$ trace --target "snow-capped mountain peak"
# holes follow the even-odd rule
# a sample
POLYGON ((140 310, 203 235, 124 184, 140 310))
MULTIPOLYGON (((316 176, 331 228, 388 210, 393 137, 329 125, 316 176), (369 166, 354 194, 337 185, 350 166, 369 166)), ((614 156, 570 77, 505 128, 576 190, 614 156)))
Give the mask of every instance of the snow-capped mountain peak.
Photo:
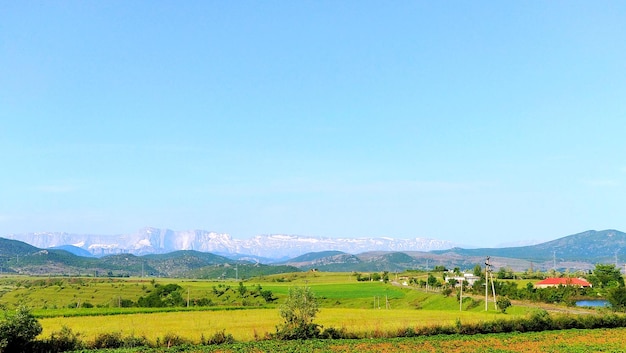
POLYGON ((245 254, 269 258, 295 257, 310 252, 336 250, 354 254, 370 251, 424 251, 448 249, 457 245, 447 241, 426 238, 398 239, 388 237, 366 238, 334 238, 278 234, 258 235, 248 239, 233 239, 229 234, 200 230, 175 231, 168 229, 146 227, 134 233, 118 235, 101 235, 54 233, 41 233, 11 234, 6 238, 23 241, 39 248, 46 248, 69 245, 84 249, 96 256, 121 253, 129 253, 140 255, 155 253, 164 253, 180 250, 194 250, 205 252, 232 254, 245 254))

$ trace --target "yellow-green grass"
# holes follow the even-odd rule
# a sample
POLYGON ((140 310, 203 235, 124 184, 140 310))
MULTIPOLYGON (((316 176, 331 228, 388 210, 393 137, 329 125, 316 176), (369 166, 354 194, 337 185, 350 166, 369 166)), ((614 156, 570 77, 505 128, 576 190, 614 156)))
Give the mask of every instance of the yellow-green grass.
MULTIPOLYGON (((146 289, 152 286, 149 280, 129 279, 122 280, 92 279, 76 279, 61 278, 50 280, 51 284, 35 285, 24 280, 22 285, 16 286, 10 291, 4 294, 0 299, 3 304, 16 305, 20 303, 25 303, 32 308, 55 308, 66 307, 75 303, 83 303, 88 302, 96 306, 101 305, 108 305, 113 306, 121 299, 138 298, 142 295, 146 295, 146 289)), ((44 278, 38 281, 48 280, 44 278)))
MULTIPOLYGON (((264 337, 266 333, 272 333, 281 322, 278 309, 249 309, 249 310, 227 311, 160 313, 104 316, 70 317, 45 318, 40 320, 44 329, 42 336, 48 336, 66 326, 76 332, 80 332, 85 340, 93 340, 98 334, 119 332, 126 335, 144 336, 153 342, 167 334, 175 334, 198 343, 202 336, 209 337, 216 332, 224 330, 227 334, 232 334, 236 340, 249 341, 259 337, 264 337)), ((355 309, 329 308, 321 311, 314 322, 326 327, 342 328, 354 333, 382 332, 393 331, 409 327, 418 327, 439 324, 452 324, 459 320, 464 323, 492 320, 497 317, 511 318, 516 316, 510 314, 504 315, 493 311, 487 312, 469 312, 429 310, 415 310, 355 309)))
MULTIPOLYGON (((223 286, 238 287, 238 281, 219 281, 172 279, 158 279, 152 280, 135 278, 125 279, 85 278, 24 278, 10 279, 4 278, 2 283, 8 283, 4 294, 0 299, 0 303, 12 308, 23 302, 35 309, 56 309, 80 306, 86 303, 99 307, 117 307, 124 298, 135 302, 142 296, 146 296, 153 287, 153 283, 160 284, 176 283, 189 293, 190 298, 209 298, 222 305, 243 305, 241 298, 232 297, 228 302, 224 303, 222 298, 216 298, 212 288, 223 286)), ((357 282, 355 277, 349 273, 316 273, 306 272, 271 276, 244 281, 243 284, 250 289, 258 285, 273 292, 274 296, 280 299, 286 296, 290 287, 297 286, 309 286, 320 300, 322 307, 372 308, 375 298, 386 297, 395 304, 393 308, 415 308, 411 301, 411 289, 396 287, 380 282, 357 282)))
MULTIPOLYGON (((121 279, 92 278, 3 278, 0 282, 12 285, 12 289, 0 297, 0 303, 11 308, 23 302, 35 310, 37 315, 50 317, 60 310, 59 315, 82 315, 86 313, 67 313, 65 308, 80 306, 88 302, 97 307, 102 307, 102 314, 110 314, 111 309, 118 307, 122 299, 128 299, 136 302, 139 297, 147 295, 153 288, 153 284, 163 284, 176 283, 183 287, 183 291, 188 291, 190 298, 210 298, 222 306, 242 306, 244 301, 236 294, 225 302, 215 296, 212 288, 223 286, 238 287, 238 282, 179 279, 143 279, 139 278, 121 279), (22 285, 16 286, 15 281, 21 281, 22 285)), ((328 273, 307 272, 269 276, 242 282, 249 288, 259 285, 273 292, 279 300, 265 306, 272 308, 281 303, 286 296, 290 287, 297 286, 309 286, 318 298, 322 308, 342 308, 369 309, 387 306, 387 300, 391 309, 420 309, 455 310, 459 307, 454 293, 449 297, 444 297, 440 294, 427 293, 403 286, 396 286, 379 282, 358 282, 351 273, 328 273)), ((474 311, 484 310, 484 304, 472 309, 474 311)), ((97 314, 99 308, 94 308, 89 311, 97 314)))

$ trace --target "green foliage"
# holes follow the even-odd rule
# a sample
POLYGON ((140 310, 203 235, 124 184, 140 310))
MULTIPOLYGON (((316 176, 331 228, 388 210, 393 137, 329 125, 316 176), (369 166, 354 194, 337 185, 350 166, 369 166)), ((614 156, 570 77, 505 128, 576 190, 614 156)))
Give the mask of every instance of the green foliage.
POLYGON ((603 288, 624 287, 624 280, 622 275, 620 269, 616 268, 614 264, 596 264, 595 268, 592 274, 588 278, 594 287, 599 288, 603 288))
POLYGON ((319 311, 317 299, 309 287, 290 287, 288 296, 284 304, 279 307, 280 316, 284 319, 284 324, 277 329, 277 337, 281 339, 300 339, 316 337, 319 335, 319 325, 313 324, 313 320, 319 311))
POLYGON ((224 329, 216 332, 207 340, 202 339, 202 344, 214 345, 225 344, 229 344, 235 342, 234 337, 230 334, 226 334, 224 329))
POLYGON ((382 279, 384 283, 388 283, 389 281, 389 271, 384 271, 382 277, 382 279))
POLYGON ((85 346, 83 342, 80 338, 80 334, 73 331, 67 326, 63 326, 60 331, 53 332, 49 338, 44 340, 39 343, 39 346, 46 348, 42 349, 39 349, 48 352, 63 352, 76 350, 83 349, 85 346))
POLYGON ((273 337, 280 340, 304 340, 314 338, 319 338, 321 335, 321 327, 314 323, 305 323, 295 326, 285 325, 277 327, 277 331, 273 337))
POLYGON ((483 273, 481 265, 477 264, 476 264, 473 269, 473 275, 479 277, 483 278, 483 273))
POLYGON ((247 290, 247 289, 243 283, 244 282, 239 282, 238 292, 242 297, 246 294, 247 290))
POLYGON ((178 335, 179 334, 171 333, 167 333, 162 339, 158 339, 157 342, 157 346, 164 347, 171 347, 178 346, 187 345, 191 344, 191 341, 178 335))
POLYGON ((614 311, 626 311, 626 287, 622 287, 618 287, 610 288, 607 292, 606 297, 614 311))
POLYGON ((496 301, 498 309, 503 313, 505 313, 507 309, 511 306, 511 302, 507 297, 503 296, 499 296, 496 301))
POLYGON ((94 349, 117 348, 125 348, 146 347, 150 345, 146 337, 138 337, 133 335, 125 336, 118 332, 114 332, 112 333, 103 333, 96 336, 93 342, 86 344, 89 348, 94 349))
POLYGON ((439 283, 436 277, 429 273, 428 275, 427 284, 432 287, 439 286, 439 283))
POLYGON ((500 279, 513 279, 515 276, 513 270, 509 268, 500 267, 499 271, 497 273, 497 278, 500 279))
POLYGON ((270 303, 276 300, 276 299, 273 295, 273 294, 271 290, 265 290, 259 289, 259 293, 261 297, 265 300, 266 303, 270 303))
POLYGON ((32 342, 42 331, 42 326, 32 314, 30 310, 24 306, 20 306, 14 313, 9 312, 5 310, 3 319, 0 322, 0 352, 15 352, 26 351, 26 349, 32 342))
POLYGON ((90 346, 95 349, 114 348, 120 348, 124 346, 124 341, 120 332, 114 332, 112 333, 103 333, 96 336, 93 342, 90 346))
POLYGON ((172 284, 162 285, 156 284, 153 291, 147 297, 140 297, 137 302, 137 306, 142 307, 170 307, 183 306, 185 305, 185 301, 180 291, 182 287, 176 284, 172 284))

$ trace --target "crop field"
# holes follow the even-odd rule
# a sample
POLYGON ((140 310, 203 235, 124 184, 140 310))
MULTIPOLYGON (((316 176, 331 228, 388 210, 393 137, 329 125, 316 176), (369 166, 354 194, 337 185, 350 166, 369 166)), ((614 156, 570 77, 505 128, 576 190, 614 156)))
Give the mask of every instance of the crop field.
MULTIPOLYGON (((464 301, 462 312, 454 293, 447 297, 439 293, 426 292, 405 286, 379 282, 359 282, 351 273, 314 273, 308 272, 261 277, 241 281, 147 278, 74 278, 6 277, 0 278, 1 297, 0 303, 8 309, 24 303, 30 306, 44 328, 40 337, 48 337, 66 327, 79 334, 83 340, 91 341, 100 334, 117 333, 127 336, 144 337, 153 343, 167 335, 175 335, 195 343, 218 332, 226 332, 239 342, 257 341, 276 331, 276 326, 282 323, 278 308, 292 286, 307 286, 316 294, 321 309, 314 322, 324 327, 340 329, 366 337, 385 337, 389 333, 405 329, 437 325, 452 325, 456 323, 473 323, 526 316, 534 308, 525 306, 513 306, 505 314, 495 311, 491 302, 489 311, 485 312, 479 298, 464 301), (122 300, 136 301, 161 286, 175 283, 188 298, 209 298, 213 304, 208 306, 150 307, 121 307, 122 300), (243 292, 250 293, 256 288, 272 291, 275 300, 267 302, 238 294, 241 287, 245 287, 243 292)), ((334 346, 333 350, 353 349, 351 343, 345 346, 334 346)), ((386 344, 380 343, 380 351, 386 351, 386 344)))
MULTIPOLYGON (((248 341, 265 337, 266 333, 275 332, 275 326, 281 322, 277 309, 250 309, 248 310, 208 311, 141 313, 103 317, 97 316, 59 317, 41 319, 45 334, 60 330, 64 325, 82 334, 84 338, 91 339, 101 333, 120 332, 124 335, 144 336, 153 342, 167 334, 176 334, 197 343, 203 337, 224 330, 239 341, 248 341)), ((388 310, 323 308, 315 321, 325 327, 343 328, 350 332, 379 334, 410 327, 428 326, 438 324, 452 324, 458 319, 464 322, 486 321, 503 315, 493 312, 468 312, 429 310, 412 310, 404 309, 388 310)))
MULTIPOLYGON (((146 296, 153 288, 155 284, 166 285, 172 283, 179 284, 190 298, 211 298, 218 306, 246 306, 243 302, 228 293, 218 298, 215 294, 215 289, 223 290, 227 288, 236 289, 238 281, 221 281, 155 278, 151 279, 139 278, 120 279, 116 278, 61 278, 13 277, 0 280, 4 293, 0 299, 1 303, 10 307, 16 306, 20 303, 26 303, 36 311, 83 307, 85 303, 98 308, 118 308, 123 299, 135 301, 142 296, 146 296)), ((295 286, 310 286, 321 303, 322 307, 363 308, 372 308, 381 303, 384 307, 388 301, 392 308, 415 309, 431 295, 425 296, 419 292, 406 288, 394 286, 380 282, 357 282, 354 276, 347 273, 296 273, 285 275, 263 277, 241 282, 248 288, 259 286, 266 290, 270 290, 279 299, 287 295, 289 288, 295 286)))

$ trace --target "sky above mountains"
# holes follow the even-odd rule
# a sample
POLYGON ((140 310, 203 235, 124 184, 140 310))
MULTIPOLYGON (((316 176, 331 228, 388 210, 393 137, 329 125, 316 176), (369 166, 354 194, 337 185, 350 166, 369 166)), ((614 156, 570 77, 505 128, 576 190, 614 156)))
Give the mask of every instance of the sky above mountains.
POLYGON ((145 226, 179 229, 207 229, 241 238, 273 233, 336 237, 427 237, 484 247, 527 239, 549 240, 590 229, 626 229, 626 40, 626 3, 618 2, 559 1, 514 3, 474 2, 426 2, 244 1, 238 2, 178 1, 40 2, 0 2, 0 234, 45 231, 103 234, 129 233, 145 226))

